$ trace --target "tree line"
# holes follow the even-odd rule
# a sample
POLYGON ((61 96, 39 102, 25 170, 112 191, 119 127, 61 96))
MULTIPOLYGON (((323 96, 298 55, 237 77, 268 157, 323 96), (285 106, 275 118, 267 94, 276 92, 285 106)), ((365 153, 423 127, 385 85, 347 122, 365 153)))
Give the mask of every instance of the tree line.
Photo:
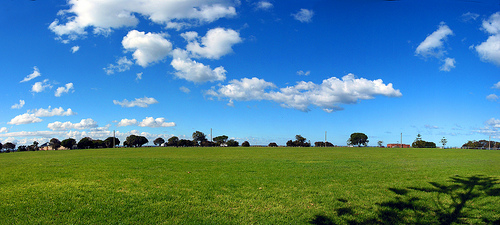
MULTIPOLYGON (((4 144, 0 143, 0 152, 23 151, 36 151, 42 148, 49 148, 50 150, 67 149, 84 149, 107 148, 112 148, 121 144, 120 140, 115 137, 109 137, 105 140, 93 139, 89 137, 84 137, 77 142, 74 138, 67 138, 60 142, 57 138, 53 138, 43 146, 39 146, 38 142, 34 141, 32 145, 21 145, 16 148, 16 144, 9 142, 4 144)), ((176 135, 166 140, 161 137, 156 138, 153 142, 154 145, 161 146, 186 147, 192 147, 196 146, 205 147, 225 146, 230 147, 235 147, 240 146, 238 141, 231 139, 225 135, 218 136, 208 140, 205 134, 199 131, 195 131, 192 135, 192 140, 179 139, 176 135)), ((462 148, 475 149, 500 149, 500 142, 481 140, 479 141, 469 141, 463 145, 462 148)), ((129 135, 123 143, 123 147, 141 147, 150 141, 145 137, 137 135, 129 135)), ((347 141, 347 145, 352 146, 358 145, 358 147, 365 146, 369 143, 368 136, 363 133, 352 133, 347 141)), ((311 141, 300 135, 296 135, 294 140, 289 140, 285 143, 287 147, 311 147, 311 141)), ((419 133, 411 146, 414 148, 436 148, 436 143, 423 140, 419 133)), ((314 147, 336 147, 332 143, 319 141, 314 143, 314 147)), ((443 137, 440 142, 444 148, 447 143, 447 139, 443 137)), ((250 147, 249 141, 245 141, 240 145, 245 147, 250 147)), ((278 143, 272 142, 267 147, 278 147, 278 143)), ((378 144, 381 148, 383 142, 379 140, 378 144)))

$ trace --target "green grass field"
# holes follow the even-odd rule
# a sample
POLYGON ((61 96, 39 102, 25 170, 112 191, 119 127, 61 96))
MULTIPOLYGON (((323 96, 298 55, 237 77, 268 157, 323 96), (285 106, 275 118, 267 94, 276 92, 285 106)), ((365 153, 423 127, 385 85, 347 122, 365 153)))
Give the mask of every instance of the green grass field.
POLYGON ((476 224, 500 224, 500 151, 472 150, 348 148, 238 148, 151 148, 23 152, 0 154, 0 223, 5 224, 362 224, 449 224, 455 223, 476 224))

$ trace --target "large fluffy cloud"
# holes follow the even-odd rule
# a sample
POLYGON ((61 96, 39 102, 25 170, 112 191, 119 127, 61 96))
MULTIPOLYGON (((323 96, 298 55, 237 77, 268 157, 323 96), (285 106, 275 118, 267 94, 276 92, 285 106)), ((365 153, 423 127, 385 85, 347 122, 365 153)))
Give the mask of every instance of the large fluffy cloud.
POLYGON ((154 127, 152 128, 159 127, 171 127, 175 126, 175 123, 173 122, 165 122, 165 118, 160 117, 160 118, 146 117, 145 119, 138 124, 138 126, 145 127, 154 127))
POLYGON ((475 47, 476 52, 477 51, 480 56, 482 60, 490 62, 500 66, 500 12, 497 12, 489 17, 489 19, 484 21, 483 22, 482 26, 485 31, 490 34, 490 35, 486 41, 475 47))
POLYGON ((171 65, 178 71, 174 74, 179 78, 194 82, 221 81, 225 80, 226 76, 226 70, 221 66, 216 68, 212 70, 210 66, 207 66, 188 57, 187 51, 179 49, 175 49, 172 53, 173 59, 171 65))
POLYGON ((149 105, 158 103, 159 102, 155 99, 150 97, 145 97, 143 98, 136 98, 136 99, 132 101, 127 101, 129 100, 125 99, 122 101, 113 100, 113 103, 116 105, 120 105, 123 107, 142 107, 144 108, 149 106, 149 105))
POLYGON ((195 32, 188 32, 181 35, 189 42, 186 48, 195 57, 202 57, 212 59, 218 59, 223 56, 227 54, 232 52, 232 45, 242 42, 238 32, 231 29, 217 28, 213 29, 209 30, 205 36, 201 38, 201 45, 199 42, 198 34, 195 32))
POLYGON ((86 119, 82 119, 79 123, 72 123, 68 121, 66 122, 58 122, 50 123, 48 124, 48 128, 52 130, 67 130, 78 129, 78 130, 94 128, 98 127, 97 122, 90 118, 86 119))
POLYGON ((69 116, 77 114, 69 108, 65 110, 61 107, 52 109, 50 106, 46 109, 40 108, 41 109, 30 110, 26 113, 17 116, 12 119, 11 120, 8 124, 18 125, 23 124, 37 123, 43 121, 39 117, 65 116, 69 116))
POLYGON ((42 119, 41 119, 37 117, 33 114, 25 113, 26 114, 22 114, 15 117, 8 122, 8 124, 18 125, 23 124, 37 123, 42 122, 42 119))
POLYGON ((135 119, 123 119, 116 125, 119 127, 125 126, 129 126, 136 125, 137 124, 137 120, 135 119))
POLYGON ((121 127, 124 126, 131 126, 136 125, 142 127, 150 127, 154 128, 159 127, 172 127, 176 125, 174 122, 166 122, 165 123, 166 119, 162 117, 156 118, 151 117, 147 117, 140 122, 139 122, 135 119, 123 119, 119 122, 117 126, 121 127))
POLYGON ((135 62, 143 67, 147 67, 149 64, 157 62, 165 58, 172 49, 172 44, 166 39, 164 34, 140 32, 136 30, 132 30, 123 38, 122 43, 123 47, 128 51, 133 51, 133 58, 137 61, 135 62))
POLYGON ((153 0, 130 0, 126 1, 106 0, 68 0, 69 9, 59 11, 58 15, 64 22, 55 19, 48 28, 61 38, 75 39, 83 35, 87 35, 87 28, 93 28, 93 33, 98 34, 106 34, 112 31, 112 29, 123 27, 134 27, 140 22, 136 15, 148 19, 153 22, 175 28, 196 24, 212 22, 220 18, 235 16, 236 14, 235 6, 238 1, 226 0, 165 0, 161 1, 153 0))
POLYGON ((37 77, 41 76, 41 74, 38 68, 36 66, 32 69, 34 69, 33 73, 30 74, 22 80, 19 82, 21 83, 29 81, 37 77))
POLYGON ((325 80, 320 84, 302 81, 293 86, 282 88, 277 91, 268 90, 277 87, 272 83, 258 78, 235 80, 230 81, 228 85, 220 86, 217 91, 213 89, 207 92, 207 95, 229 99, 229 104, 232 104, 234 100, 239 101, 262 100, 270 100, 278 103, 283 107, 297 109, 303 111, 308 111, 311 105, 319 107, 327 112, 341 110, 340 104, 356 104, 359 100, 372 99, 379 95, 390 97, 398 97, 402 96, 401 92, 393 88, 392 84, 384 84, 382 80, 378 79, 373 81, 362 78, 356 78, 353 74, 349 74, 340 79, 333 77, 325 80))

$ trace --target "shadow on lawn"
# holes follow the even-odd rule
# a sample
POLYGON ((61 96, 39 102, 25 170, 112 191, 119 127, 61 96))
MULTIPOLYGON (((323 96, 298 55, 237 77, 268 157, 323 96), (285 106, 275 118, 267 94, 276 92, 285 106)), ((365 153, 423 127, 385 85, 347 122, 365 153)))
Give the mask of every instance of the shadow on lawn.
MULTIPOLYGON (((467 177, 455 176, 450 178, 450 182, 446 184, 442 184, 434 182, 430 182, 431 187, 420 188, 418 187, 410 187, 401 189, 395 188, 388 189, 397 196, 392 199, 381 203, 377 203, 375 214, 372 218, 359 218, 352 207, 342 207, 334 210, 338 217, 333 219, 323 215, 316 215, 310 222, 311 224, 322 225, 326 225, 337 224, 333 221, 342 221, 348 224, 440 224, 467 223, 500 224, 500 205, 498 197, 500 197, 500 187, 495 185, 500 184, 499 179, 480 175, 467 177), (433 201, 429 201, 418 197, 427 194, 432 194, 433 201), (487 197, 495 197, 491 198, 484 199, 487 197)), ((339 201, 346 203, 344 199, 339 201)))

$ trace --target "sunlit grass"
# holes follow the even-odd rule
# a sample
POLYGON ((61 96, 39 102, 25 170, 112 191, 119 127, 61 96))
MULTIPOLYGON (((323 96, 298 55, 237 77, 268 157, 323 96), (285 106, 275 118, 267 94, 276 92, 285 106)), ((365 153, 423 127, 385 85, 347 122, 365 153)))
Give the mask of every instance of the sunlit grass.
MULTIPOLYGON (((66 223, 91 224, 138 224, 253 224, 307 224, 323 217, 333 223, 373 221, 380 217, 381 203, 393 200, 399 196, 390 190, 414 187, 430 187, 429 182, 445 183, 455 175, 466 177, 480 175, 500 179, 500 151, 420 149, 338 148, 152 148, 27 152, 0 154, 0 224, 66 223)), ((426 200, 432 205, 436 197, 433 193, 422 193, 415 191, 414 195, 426 200)), ((499 219, 498 212, 491 214, 491 205, 485 205, 484 215, 491 219, 499 219)), ((500 203, 496 196, 489 196, 486 200, 500 203)))

